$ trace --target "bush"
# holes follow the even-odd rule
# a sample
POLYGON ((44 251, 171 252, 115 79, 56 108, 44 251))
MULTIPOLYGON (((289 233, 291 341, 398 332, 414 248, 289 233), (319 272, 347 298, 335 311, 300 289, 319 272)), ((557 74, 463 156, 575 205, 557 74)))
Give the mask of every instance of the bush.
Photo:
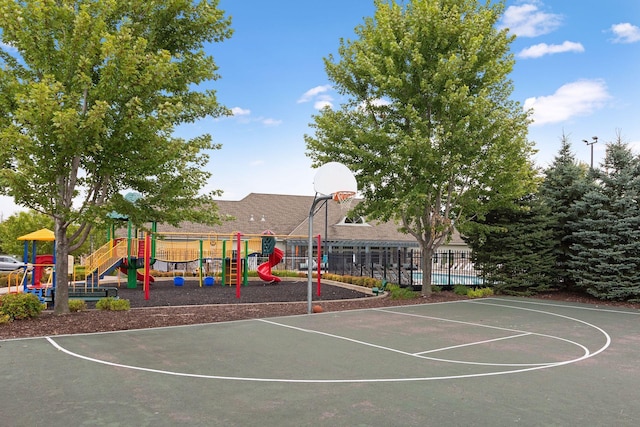
POLYGON ((111 310, 114 311, 126 311, 130 309, 130 301, 125 299, 115 299, 111 304, 111 310))
POLYGON ((37 296, 31 293, 19 293, 17 294, 6 294, 0 297, 0 315, 4 315, 8 316, 9 320, 18 320, 30 318, 35 318, 39 316, 43 309, 43 305, 37 296))
POLYGON ((381 281, 374 278, 372 278, 368 277, 367 279, 366 277, 366 286, 370 288, 379 287, 381 287, 381 281))
POLYGON ((479 298, 486 297, 494 295, 493 289, 486 287, 485 288, 469 289, 467 293, 467 296, 471 298, 479 298))
POLYGON ((86 310, 87 308, 86 302, 84 300, 76 299, 69 299, 68 304, 70 312, 78 312, 86 310))
POLYGON ((5 324, 10 322, 11 320, 11 319, 8 315, 4 314, 0 314, 0 324, 5 324))
POLYGON ((394 300, 402 300, 418 298, 420 294, 414 291, 410 288, 402 288, 397 285, 387 285, 387 289, 390 293, 390 298, 394 300))
POLYGON ((467 295, 469 290, 467 286, 458 284, 454 286, 453 291, 456 295, 466 296, 467 295))
POLYGON ((96 304, 96 308, 100 310, 119 311, 126 311, 130 309, 130 304, 129 300, 123 299, 118 299, 111 297, 107 297, 105 298, 101 298, 96 304))

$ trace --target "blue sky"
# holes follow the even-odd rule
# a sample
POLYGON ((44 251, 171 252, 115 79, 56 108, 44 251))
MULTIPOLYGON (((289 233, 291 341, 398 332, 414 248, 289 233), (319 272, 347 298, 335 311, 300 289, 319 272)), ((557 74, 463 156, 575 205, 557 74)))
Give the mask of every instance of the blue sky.
MULTIPOLYGON (((313 132, 308 126, 317 110, 327 104, 337 106, 344 100, 332 88, 325 74, 322 58, 337 51, 340 38, 353 38, 353 29, 374 12, 373 0, 347 0, 300 1, 296 0, 253 1, 221 0, 221 6, 233 19, 234 37, 212 48, 223 78, 215 83, 221 102, 235 111, 235 117, 206 121, 187 128, 211 132, 224 148, 213 154, 211 187, 224 190, 223 199, 236 200, 251 192, 313 195, 313 171, 305 154, 304 134, 313 132)), ((614 141, 619 131, 625 141, 640 148, 640 0, 583 0, 509 1, 500 24, 509 27, 518 37, 511 47, 517 61, 511 77, 514 83, 513 99, 534 110, 535 123, 531 125, 529 135, 539 151, 534 160, 541 166, 548 166, 557 153, 563 133, 569 136, 577 159, 589 163, 591 149, 581 141, 597 136, 599 142, 594 147, 594 164, 602 160, 606 142, 614 141)))
MULTIPOLYGON (((206 120, 180 127, 176 132, 185 137, 209 132, 222 149, 211 153, 210 169, 213 174, 208 189, 221 189, 225 200, 239 200, 251 192, 281 194, 313 195, 313 170, 305 152, 304 134, 313 132, 308 125, 322 106, 329 105, 338 106, 344 100, 331 86, 324 71, 323 58, 337 51, 340 38, 353 38, 353 29, 374 12, 373 0, 220 0, 220 7, 231 16, 234 33, 231 39, 209 46, 219 68, 221 79, 209 85, 217 90, 220 102, 235 112, 233 117, 206 120)), ((599 142, 594 147, 594 163, 598 164, 603 158, 606 143, 614 140, 619 131, 624 141, 640 150, 640 0, 556 0, 534 1, 509 0, 501 23, 518 36, 512 47, 517 63, 510 77, 514 83, 513 99, 534 110, 534 121, 529 130, 529 136, 539 151, 535 158, 538 165, 547 167, 558 151, 563 133, 569 136, 577 159, 589 163, 591 150, 582 141, 597 136, 599 142)), ((15 208, 2 197, 2 214, 7 217, 15 208)))

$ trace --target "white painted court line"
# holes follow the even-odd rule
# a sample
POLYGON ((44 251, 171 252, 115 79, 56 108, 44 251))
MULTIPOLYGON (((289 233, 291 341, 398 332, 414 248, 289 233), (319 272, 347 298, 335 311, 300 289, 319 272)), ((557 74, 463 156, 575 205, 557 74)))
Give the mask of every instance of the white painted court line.
POLYGON ((497 306, 517 310, 521 310, 544 314, 566 319, 580 323, 585 325, 598 331, 605 337, 606 341, 605 345, 599 349, 595 352, 590 355, 593 356, 600 353, 610 346, 611 342, 611 338, 608 333, 601 328, 591 323, 565 315, 545 311, 522 307, 516 307, 508 305, 489 302, 478 300, 472 300, 471 303, 484 305, 497 306))
MULTIPOLYGON (((421 359, 447 363, 482 366, 520 367, 553 365, 559 362, 523 363, 501 363, 479 362, 451 359, 438 358, 430 356, 424 356, 424 354, 439 351, 444 351, 450 347, 422 352, 413 352, 411 353, 400 350, 371 343, 342 336, 293 326, 272 321, 260 320, 266 323, 307 333, 316 334, 325 336, 383 350, 414 357, 421 359)), ((511 336, 479 342, 475 342, 451 347, 452 348, 480 344, 484 342, 498 341, 499 340, 513 338, 516 336, 511 336)), ((588 349, 576 343, 569 342, 583 349, 585 355, 588 355, 588 349)), ((536 335, 541 334, 523 333, 517 336, 536 335)), ((551 338, 562 339, 557 337, 547 336, 551 338)), ((383 310, 375 310, 378 311, 385 311, 383 310)))
POLYGON ((565 308, 589 311, 593 311, 607 313, 633 315, 640 316, 640 311, 627 311, 617 310, 609 308, 593 307, 570 305, 558 303, 550 303, 535 301, 498 298, 484 298, 481 300, 477 300, 461 301, 471 303, 484 301, 488 300, 491 301, 512 302, 522 304, 538 305, 552 307, 565 308))
MULTIPOLYGON (((49 343, 56 349, 76 358, 109 366, 172 376, 207 379, 258 382, 295 383, 368 383, 429 381, 459 379, 514 374, 562 366, 578 362, 594 356, 607 349, 611 341, 608 334, 600 328, 587 322, 567 316, 542 311, 504 305, 508 308, 518 310, 527 310, 560 317, 578 322, 594 328, 603 334, 606 338, 606 344, 592 353, 583 346, 569 340, 565 341, 575 344, 585 349, 585 355, 574 359, 551 363, 533 365, 506 365, 516 369, 469 374, 423 377, 388 378, 330 379, 272 378, 245 377, 213 375, 205 375, 170 371, 116 363, 85 356, 66 349, 59 345, 52 337, 46 337, 49 343)), ((449 361, 401 351, 399 350, 322 332, 300 328, 261 319, 256 321, 274 324, 275 326, 292 328, 308 333, 317 333, 338 339, 342 339, 359 344, 377 348, 413 357, 446 362, 459 363, 455 361, 449 361)), ((510 330, 506 328, 489 327, 493 329, 510 330)), ((471 324, 470 322, 453 321, 453 322, 471 324)), ((393 314, 403 314, 393 311, 388 311, 393 314)), ((500 363, 494 366, 505 366, 500 363)), ((530 333, 522 331, 522 335, 530 333)), ((478 325, 486 327, 488 325, 478 325)), ((446 321, 449 319, 440 319, 446 321)), ((546 335, 536 334, 542 336, 546 335)))
POLYGON ((480 341, 467 343, 458 345, 439 348, 416 353, 413 354, 417 355, 422 355, 431 353, 438 352, 465 347, 478 345, 510 339, 533 335, 530 333, 523 333, 520 334, 491 339, 480 341))

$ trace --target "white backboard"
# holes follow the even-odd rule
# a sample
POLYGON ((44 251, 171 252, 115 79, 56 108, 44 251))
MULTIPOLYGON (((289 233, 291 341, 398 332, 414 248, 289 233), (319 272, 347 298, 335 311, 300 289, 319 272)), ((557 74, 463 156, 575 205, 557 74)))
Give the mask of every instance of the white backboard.
POLYGON ((343 164, 338 162, 330 162, 321 166, 317 171, 314 177, 314 190, 321 195, 329 196, 339 191, 350 191, 357 192, 357 182, 355 176, 349 168, 343 164))

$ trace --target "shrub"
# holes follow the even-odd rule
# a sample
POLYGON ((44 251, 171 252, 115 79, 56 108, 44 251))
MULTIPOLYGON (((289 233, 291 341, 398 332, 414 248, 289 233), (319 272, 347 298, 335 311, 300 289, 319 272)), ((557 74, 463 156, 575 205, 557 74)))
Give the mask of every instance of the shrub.
POLYGON ((460 295, 464 296, 468 295, 468 290, 467 286, 458 284, 454 286, 453 291, 456 295, 460 295))
POLYGON ((105 298, 101 298, 96 304, 96 308, 100 310, 121 311, 125 311, 130 309, 130 304, 129 300, 123 299, 117 299, 113 297, 107 297, 105 298))
POLYGON ((493 291, 491 288, 485 287, 486 288, 469 289, 467 295, 471 298, 479 298, 491 296, 495 293, 493 291))
POLYGON ((0 324, 10 323, 11 319, 8 315, 4 314, 0 314, 0 324))
POLYGON ((374 278, 368 277, 365 282, 367 287, 371 288, 376 287, 380 287, 382 282, 374 278))
POLYGON ((112 297, 105 297, 107 298, 102 298, 96 302, 96 309, 101 310, 110 310, 111 304, 111 302, 116 299, 112 297))
POLYGON ((130 301, 125 299, 115 299, 111 304, 111 310, 114 311, 126 311, 130 309, 130 301))
POLYGON ((86 310, 87 308, 86 302, 84 300, 76 299, 70 299, 68 302, 69 310, 72 312, 78 312, 86 310))
POLYGON ((390 293, 390 298, 394 300, 398 300, 413 299, 419 297, 419 293, 414 291, 410 288, 402 288, 397 285, 387 285, 387 289, 390 293))
POLYGON ((431 289, 433 293, 438 293, 442 291, 442 287, 438 285, 432 285, 432 287, 431 289))
POLYGON ((0 297, 0 314, 8 316, 10 320, 17 320, 38 317, 43 309, 43 305, 37 296, 31 293, 20 293, 16 294, 6 294, 0 297))

